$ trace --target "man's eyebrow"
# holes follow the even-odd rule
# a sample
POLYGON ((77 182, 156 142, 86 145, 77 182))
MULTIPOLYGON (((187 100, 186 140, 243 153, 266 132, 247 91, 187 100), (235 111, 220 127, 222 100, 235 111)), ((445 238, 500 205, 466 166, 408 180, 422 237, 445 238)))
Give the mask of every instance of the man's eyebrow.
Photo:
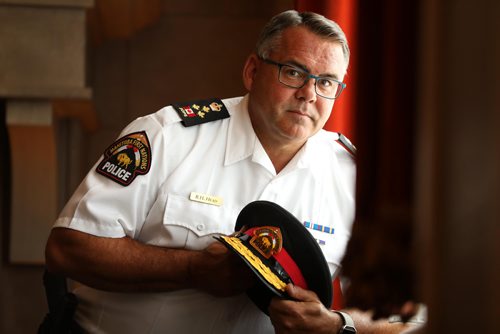
POLYGON ((285 62, 286 64, 291 65, 298 68, 303 70, 304 71, 308 73, 310 73, 310 71, 308 67, 303 64, 300 63, 292 60, 293 61, 289 61, 285 62))
MULTIPOLYGON (((285 64, 293 66, 298 68, 308 73, 309 74, 311 74, 311 72, 307 66, 296 61, 290 60, 292 61, 286 61, 285 64)), ((331 78, 337 80, 338 80, 338 76, 334 74, 326 73, 321 74, 317 75, 321 77, 331 78)))

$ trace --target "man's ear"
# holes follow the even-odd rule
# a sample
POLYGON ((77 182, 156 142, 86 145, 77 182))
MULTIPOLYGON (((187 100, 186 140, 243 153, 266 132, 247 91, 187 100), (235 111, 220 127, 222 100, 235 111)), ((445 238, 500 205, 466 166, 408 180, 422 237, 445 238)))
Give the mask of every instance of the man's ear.
POLYGON ((255 76, 257 72, 259 60, 257 55, 253 52, 247 59, 243 68, 243 83, 247 91, 251 91, 255 78, 255 76))

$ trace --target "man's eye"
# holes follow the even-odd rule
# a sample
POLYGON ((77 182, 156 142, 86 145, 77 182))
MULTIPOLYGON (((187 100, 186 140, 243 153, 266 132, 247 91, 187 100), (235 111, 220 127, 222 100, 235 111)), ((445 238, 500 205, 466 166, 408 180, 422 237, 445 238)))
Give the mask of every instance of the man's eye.
POLYGON ((288 77, 292 77, 299 78, 303 77, 303 73, 293 68, 287 67, 285 72, 288 77))
POLYGON ((329 88, 333 86, 333 81, 328 79, 323 78, 319 78, 317 81, 317 85, 318 84, 322 87, 329 88))

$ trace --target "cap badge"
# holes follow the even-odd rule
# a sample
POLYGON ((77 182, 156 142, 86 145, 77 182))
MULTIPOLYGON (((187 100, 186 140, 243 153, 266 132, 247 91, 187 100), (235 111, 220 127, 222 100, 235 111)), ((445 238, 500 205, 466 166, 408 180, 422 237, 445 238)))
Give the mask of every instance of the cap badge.
POLYGON ((276 227, 270 226, 265 226, 254 230, 253 235, 249 242, 261 255, 267 259, 269 259, 272 255, 280 252, 282 247, 282 237, 280 229, 276 227))

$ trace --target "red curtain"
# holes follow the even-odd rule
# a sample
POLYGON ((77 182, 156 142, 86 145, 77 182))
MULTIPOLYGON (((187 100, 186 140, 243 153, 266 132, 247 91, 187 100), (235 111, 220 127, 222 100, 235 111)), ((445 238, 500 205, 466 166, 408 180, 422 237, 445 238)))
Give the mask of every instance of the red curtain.
POLYGON ((307 11, 315 12, 335 21, 341 26, 347 37, 351 52, 350 62, 347 75, 344 80, 347 86, 340 98, 336 101, 330 118, 325 125, 325 129, 332 131, 340 132, 347 136, 356 146, 354 123, 355 95, 356 59, 356 18, 357 0, 295 0, 295 9, 300 12, 307 11))

